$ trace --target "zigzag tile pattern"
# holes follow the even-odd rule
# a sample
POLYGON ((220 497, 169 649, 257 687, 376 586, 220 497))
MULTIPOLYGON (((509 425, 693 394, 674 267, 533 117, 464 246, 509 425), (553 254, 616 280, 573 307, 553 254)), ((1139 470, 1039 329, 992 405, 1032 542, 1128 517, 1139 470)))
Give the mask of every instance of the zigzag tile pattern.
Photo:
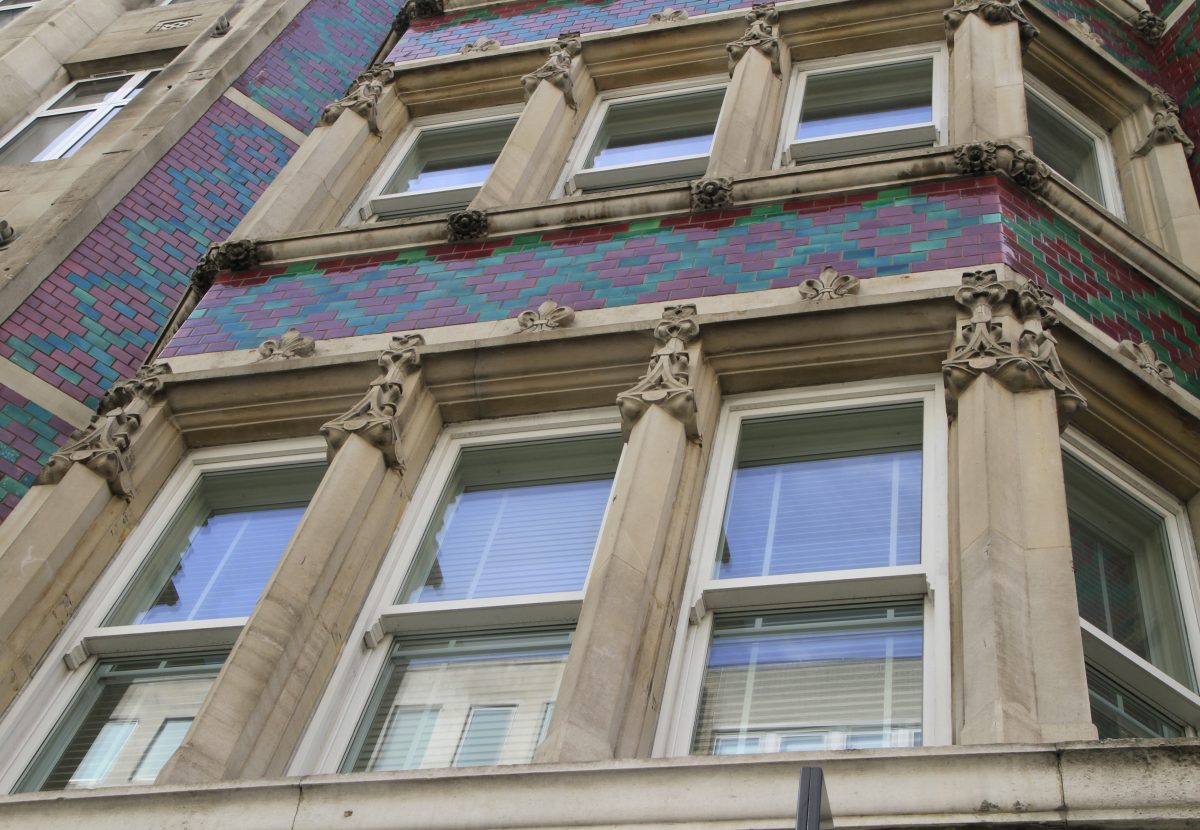
POLYGON ((7 516, 32 484, 34 478, 49 457, 73 430, 71 425, 6 386, 0 385, 0 515, 7 516))

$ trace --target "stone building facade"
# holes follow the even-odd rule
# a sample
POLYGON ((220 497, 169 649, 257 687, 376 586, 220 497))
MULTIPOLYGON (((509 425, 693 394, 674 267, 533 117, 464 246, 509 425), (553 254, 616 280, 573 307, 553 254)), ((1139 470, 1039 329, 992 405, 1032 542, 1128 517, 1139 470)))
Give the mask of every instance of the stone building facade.
POLYGON ((6 519, 0 536, 0 827, 137 826, 309 828, 794 828, 800 768, 823 768, 833 827, 1191 827, 1200 824, 1200 273, 1198 5, 1194 0, 924 0, 745 3, 699 0, 665 8, 636 0, 511 2, 199 0, 156 6, 41 0, 0 6, 0 58, 13 80, 0 94, 0 317, 6 519))

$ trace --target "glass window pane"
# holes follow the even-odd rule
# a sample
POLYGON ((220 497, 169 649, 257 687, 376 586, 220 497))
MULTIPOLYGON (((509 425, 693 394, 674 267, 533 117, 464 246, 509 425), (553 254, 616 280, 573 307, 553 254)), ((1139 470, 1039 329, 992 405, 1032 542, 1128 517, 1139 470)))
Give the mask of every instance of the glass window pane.
POLYGON ((89 141, 105 126, 117 115, 121 112, 122 107, 113 107, 108 109, 100 119, 88 129, 86 133, 74 142, 68 149, 63 152, 60 157, 67 158, 72 156, 89 141))
POLYGON ((848 608, 755 615, 717 615, 704 678, 692 751, 697 754, 715 754, 920 745, 922 730, 922 612, 919 605, 848 608))
POLYGON ((933 122, 932 91, 932 59, 821 73, 810 73, 806 80, 800 120, 796 135, 796 139, 809 139, 849 133, 926 124, 933 122))
POLYGON ((701 92, 611 105, 599 134, 587 158, 585 168, 603 168, 708 153, 724 96, 724 89, 701 92))
POLYGON ((248 616, 261 594, 323 474, 322 465, 305 465, 275 469, 206 474, 193 494, 165 532, 105 624, 116 625, 160 623, 248 616))
POLYGON ((421 544, 409 578, 399 600, 412 603, 581 590, 584 584, 622 446, 619 435, 609 435, 550 442, 467 449, 462 452, 455 471, 421 544))
POLYGON ((1097 149, 1097 138, 1073 123, 1035 94, 1026 94, 1029 127, 1035 154, 1062 176, 1099 203, 1105 205, 1097 149))
POLYGON ((1087 666, 1087 678, 1092 717, 1100 739, 1151 738, 1174 738, 1183 736, 1183 729, 1181 725, 1161 713, 1153 706, 1092 666, 1087 666))
POLYGON ((120 75, 81 81, 74 84, 65 91, 51 106, 55 109, 101 103, 127 83, 132 76, 128 74, 120 75))
POLYGON ((715 571, 717 578, 757 577, 828 570, 897 566, 919 563, 921 534, 921 411, 919 406, 748 421, 743 425, 715 571))
POLYGON ((75 789, 152 782, 182 740, 226 656, 220 655, 191 655, 168 658, 145 658, 101 662, 19 785, 18 791, 75 789))
POLYGON ((559 686, 572 635, 570 631, 557 630, 505 635, 469 635, 461 637, 398 641, 345 766, 347 771, 389 770, 528 763, 544 734, 544 726, 559 686))
MULTIPOLYGON (((14 21, 26 10, 26 7, 20 7, 18 8, 0 8, 0 29, 14 21)), ((1 6, 6 4, 0 3, 1 6)))
POLYGON ((62 114, 41 116, 32 121, 0 150, 0 165, 20 164, 33 161, 62 135, 82 120, 91 116, 91 112, 84 111, 62 114))
POLYGON ((1195 689, 1191 665, 1187 655, 1177 592, 1166 539, 1164 519, 1071 457, 1063 456, 1077 594, 1081 616, 1116 641, 1188 687, 1195 689))
POLYGON ((515 124, 515 119, 478 124, 423 130, 396 172, 384 187, 382 193, 389 194, 481 185, 495 162, 515 124))

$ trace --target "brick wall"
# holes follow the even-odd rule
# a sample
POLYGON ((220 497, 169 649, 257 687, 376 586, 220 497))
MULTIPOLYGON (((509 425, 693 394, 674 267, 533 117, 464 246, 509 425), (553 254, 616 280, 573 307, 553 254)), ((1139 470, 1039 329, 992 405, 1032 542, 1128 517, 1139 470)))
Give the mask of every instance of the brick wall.
POLYGON ((7 516, 27 490, 41 467, 44 458, 49 456, 73 430, 69 424, 5 386, 0 385, 0 511, 7 516))

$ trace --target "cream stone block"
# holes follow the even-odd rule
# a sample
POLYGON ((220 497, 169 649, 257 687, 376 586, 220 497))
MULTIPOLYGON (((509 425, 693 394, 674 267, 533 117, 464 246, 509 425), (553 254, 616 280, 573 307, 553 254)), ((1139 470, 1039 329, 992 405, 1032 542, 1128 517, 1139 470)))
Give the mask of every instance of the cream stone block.
POLYGON ((1200 271, 1200 204, 1191 181, 1187 158, 1180 143, 1153 146, 1143 159, 1150 173, 1150 192, 1159 226, 1155 229, 1164 249, 1194 271, 1200 271))
POLYGON ((953 144, 1005 140, 1031 150, 1026 110, 1021 48, 1017 23, 989 24, 978 14, 968 14, 954 32, 950 55, 949 142, 953 144))
POLYGON ((735 176, 772 169, 779 128, 783 113, 788 78, 790 74, 790 51, 784 47, 779 54, 781 72, 776 75, 768 57, 756 49, 749 49, 737 64, 727 89, 712 146, 705 176, 709 178, 735 176))
POLYGON ((479 192, 470 204, 470 208, 485 210, 547 200, 566 162, 570 149, 595 97, 595 85, 582 58, 577 56, 572 61, 571 73, 572 91, 578 108, 571 109, 562 90, 547 82, 539 83, 527 102, 509 138, 479 192))

